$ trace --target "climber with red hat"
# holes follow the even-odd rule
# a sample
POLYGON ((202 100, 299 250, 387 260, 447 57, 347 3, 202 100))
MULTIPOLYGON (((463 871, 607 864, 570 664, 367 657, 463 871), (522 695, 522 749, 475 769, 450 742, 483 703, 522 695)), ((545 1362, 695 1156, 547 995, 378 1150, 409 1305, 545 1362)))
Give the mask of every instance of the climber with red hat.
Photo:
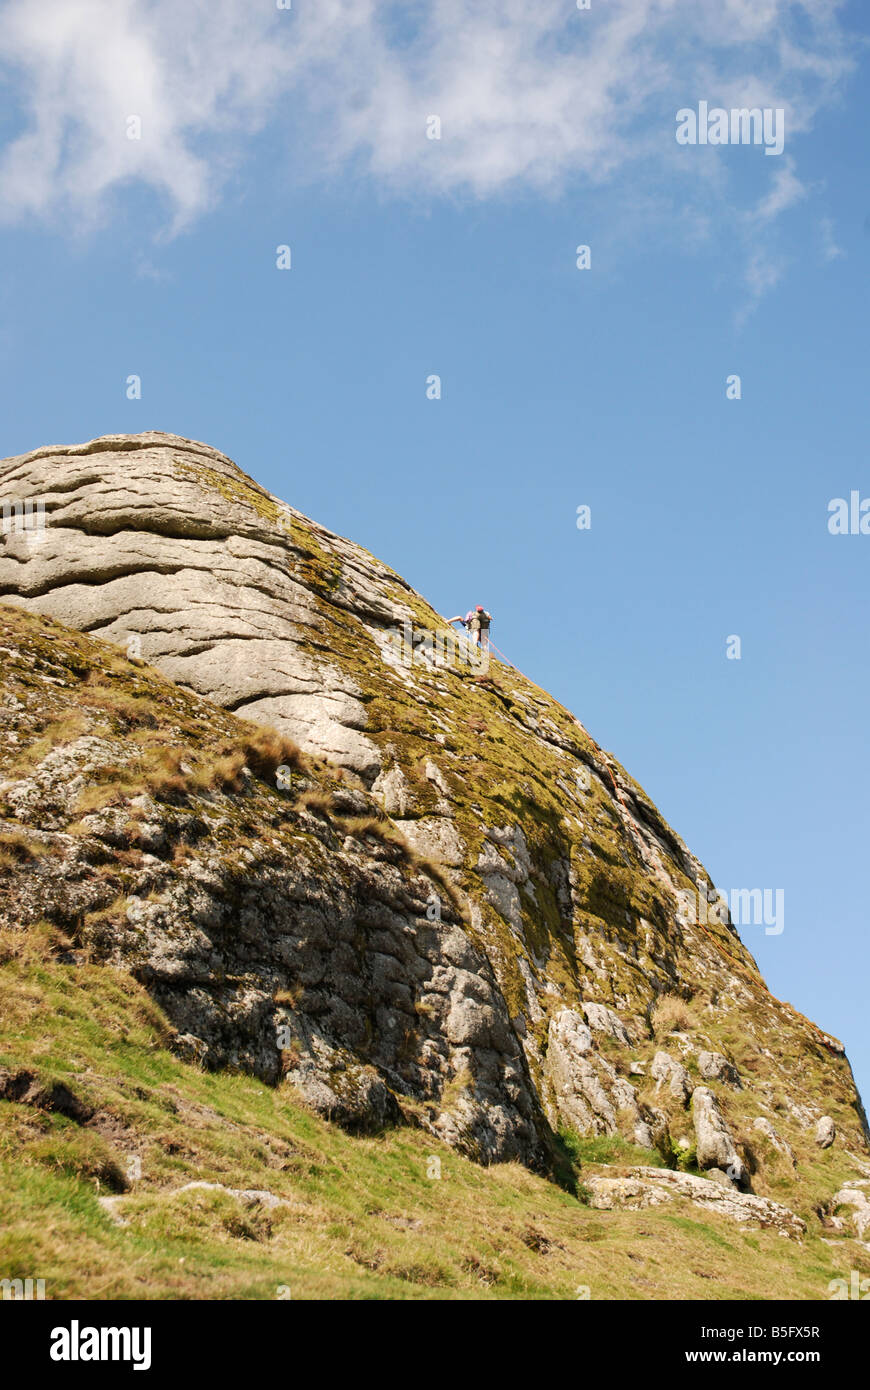
POLYGON ((474 609, 469 610, 464 617, 457 615, 449 619, 450 623, 461 622, 471 643, 484 651, 489 651, 489 629, 493 616, 480 605, 474 609))

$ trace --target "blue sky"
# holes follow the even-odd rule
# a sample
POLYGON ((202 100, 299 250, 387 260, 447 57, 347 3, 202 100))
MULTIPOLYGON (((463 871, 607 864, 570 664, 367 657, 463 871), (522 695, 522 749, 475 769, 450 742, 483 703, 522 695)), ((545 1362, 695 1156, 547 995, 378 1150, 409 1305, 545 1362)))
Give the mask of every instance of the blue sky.
POLYGON ((38 8, 0 2, 8 106, 0 113, 0 391, 4 455, 117 431, 166 430, 210 442, 294 506, 380 555, 448 615, 481 601, 495 613, 494 640, 522 670, 568 705, 640 782, 722 887, 785 889, 785 930, 777 937, 749 925, 741 932, 773 990, 844 1040, 864 1095, 870 1094, 866 880, 870 754, 867 733, 869 536, 830 536, 829 499, 870 493, 865 415, 870 217, 866 154, 867 20, 859 5, 618 3, 579 14, 555 0, 491 7, 464 0, 401 7, 330 2, 285 12, 223 0, 186 6, 51 0, 38 8), (699 102, 784 107, 786 148, 676 146, 675 112, 699 102), (441 113, 442 140, 425 140, 426 116, 441 113), (576 270, 575 246, 592 246, 592 269, 576 270), (123 122, 139 112, 143 139, 128 141, 123 122), (426 400, 428 374, 442 376, 442 400, 426 400), (725 400, 728 374, 741 375, 742 399, 725 400), (742 660, 725 659, 728 635, 742 637, 742 660), (126 378, 141 376, 142 400, 126 400, 126 378), (292 270, 275 268, 280 244, 292 246, 292 270), (578 505, 592 506, 591 530, 575 527, 578 505))

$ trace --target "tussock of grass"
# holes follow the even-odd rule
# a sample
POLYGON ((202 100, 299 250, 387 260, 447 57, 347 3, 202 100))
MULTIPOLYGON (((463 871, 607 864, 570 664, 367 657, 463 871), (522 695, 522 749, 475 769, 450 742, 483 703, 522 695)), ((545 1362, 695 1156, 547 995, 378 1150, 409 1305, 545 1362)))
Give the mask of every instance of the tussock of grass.
POLYGON ((14 757, 6 770, 5 775, 11 779, 26 777, 55 747, 72 742, 86 733, 93 731, 87 716, 79 711, 72 711, 63 714, 60 718, 48 721, 42 726, 37 736, 31 739, 27 747, 14 757))
POLYGON ((467 914, 463 898, 450 879, 444 866, 431 857, 419 853, 407 840, 396 826, 386 817, 373 816, 341 817, 342 828, 346 834, 360 840, 370 837, 398 850, 404 862, 430 877, 438 883, 460 917, 466 921, 467 914))
POLYGON ((76 798, 75 813, 79 817, 146 793, 157 800, 173 804, 186 802, 192 797, 214 791, 236 794, 244 792, 249 774, 274 786, 278 767, 285 765, 298 770, 305 765, 297 744, 272 730, 264 729, 244 734, 233 742, 223 742, 215 748, 200 750, 198 758, 187 746, 169 748, 146 741, 131 747, 131 763, 124 767, 107 765, 90 774, 90 785, 76 798))
POLYGON ((73 943, 69 936, 54 923, 43 920, 29 925, 26 929, 0 929, 0 966, 13 961, 29 966, 44 962, 71 948, 73 943))
POLYGON ((325 816, 331 816, 333 812, 333 803, 331 795, 319 789, 314 788, 303 791, 294 804, 301 809, 325 816))
POLYGON ((372 837, 387 845, 395 846, 401 850, 405 858, 410 859, 413 851, 396 827, 388 819, 375 815, 340 817, 342 827, 346 834, 357 839, 372 837))
POLYGON ((0 832, 0 872, 8 872, 19 868, 24 864, 36 861, 48 853, 48 849, 37 840, 18 829, 0 832))
POLYGON ((253 774, 266 782, 274 783, 279 766, 286 766, 295 771, 305 771, 306 761, 297 744, 292 740, 269 728, 248 725, 241 742, 240 750, 253 774))
POLYGON ((683 999, 676 995, 668 994, 659 997, 652 1009, 650 1017, 654 1033, 658 1036, 669 1033, 687 1031, 695 1027, 696 1023, 693 1012, 683 999))
POLYGON ((155 728, 158 722, 158 714, 153 701, 148 694, 131 694, 124 690, 105 683, 100 674, 96 672, 92 672, 82 687, 80 698, 83 705, 105 711, 117 717, 129 728, 140 726, 155 728))

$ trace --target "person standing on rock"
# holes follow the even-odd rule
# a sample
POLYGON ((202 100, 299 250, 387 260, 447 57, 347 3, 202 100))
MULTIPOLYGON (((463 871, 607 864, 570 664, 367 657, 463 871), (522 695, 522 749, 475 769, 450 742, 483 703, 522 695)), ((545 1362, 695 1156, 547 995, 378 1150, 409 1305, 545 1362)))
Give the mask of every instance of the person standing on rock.
POLYGON ((492 615, 484 609, 481 605, 477 605, 471 616, 471 621, 469 626, 471 641, 483 651, 488 653, 489 647, 489 630, 492 619, 492 615))
POLYGON ((493 616, 485 610, 478 604, 475 609, 469 610, 464 617, 457 615, 447 620, 452 624, 460 621, 463 625, 469 642, 483 651, 488 652, 489 648, 489 629, 493 616))

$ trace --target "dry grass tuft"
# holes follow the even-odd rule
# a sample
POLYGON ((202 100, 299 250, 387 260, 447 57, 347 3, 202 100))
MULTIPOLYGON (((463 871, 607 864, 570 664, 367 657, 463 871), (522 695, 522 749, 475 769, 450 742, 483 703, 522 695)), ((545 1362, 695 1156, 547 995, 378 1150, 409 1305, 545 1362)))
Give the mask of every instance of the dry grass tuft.
POLYGON ((48 848, 28 836, 22 830, 14 829, 0 833, 0 872, 7 872, 33 862, 48 853, 48 848))
POLYGON ((250 725, 246 730, 240 748, 251 771, 262 780, 273 782, 279 766, 287 766, 294 770, 301 771, 305 768, 305 760, 297 744, 287 737, 271 729, 250 725))
POLYGON ((690 1030, 695 1024, 694 1016, 685 1001, 677 995, 668 994, 660 996, 651 1010, 651 1024, 656 1035, 690 1030))
POLYGON ((295 803, 298 808, 327 816, 331 816, 333 809, 332 797, 327 793, 315 788, 304 791, 295 803))

